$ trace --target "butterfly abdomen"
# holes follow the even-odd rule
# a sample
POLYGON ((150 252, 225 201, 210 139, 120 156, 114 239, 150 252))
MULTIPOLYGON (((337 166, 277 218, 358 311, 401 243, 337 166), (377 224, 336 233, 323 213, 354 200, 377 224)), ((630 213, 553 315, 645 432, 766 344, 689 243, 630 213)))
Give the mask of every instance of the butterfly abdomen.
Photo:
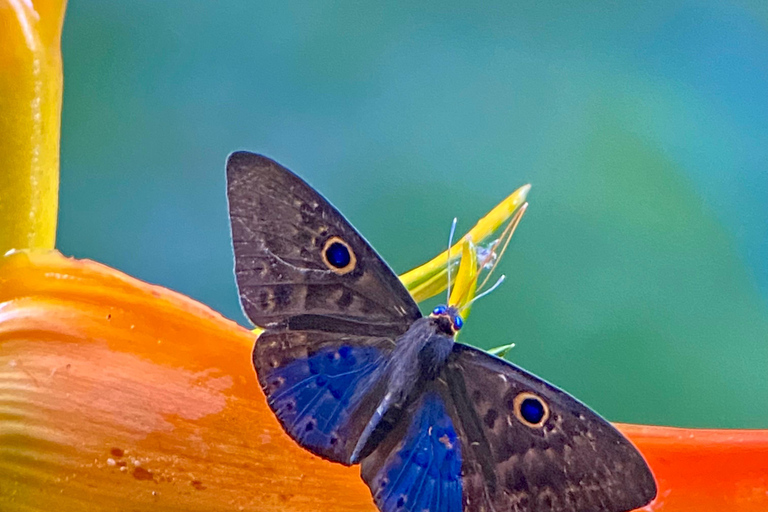
POLYGON ((367 425, 353 459, 357 459, 358 455, 370 452, 399 419, 403 410, 423 393, 424 387, 441 373, 452 350, 453 339, 437 333, 439 329, 435 318, 425 317, 415 321, 405 333, 396 340, 396 344, 384 371, 387 393, 367 425))
POLYGON ((400 421, 403 412, 411 403, 422 395, 425 385, 436 378, 442 371, 452 350, 453 338, 438 334, 439 330, 438 319, 426 317, 415 321, 404 335, 397 339, 395 348, 384 372, 387 383, 387 393, 368 423, 352 456, 352 461, 357 461, 371 453, 396 425, 400 421))

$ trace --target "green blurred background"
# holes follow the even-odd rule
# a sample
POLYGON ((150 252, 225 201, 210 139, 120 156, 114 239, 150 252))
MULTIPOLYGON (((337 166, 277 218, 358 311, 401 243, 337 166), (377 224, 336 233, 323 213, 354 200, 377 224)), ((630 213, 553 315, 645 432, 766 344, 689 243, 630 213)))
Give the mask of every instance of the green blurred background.
POLYGON ((483 2, 371 2, 70 0, 63 38, 65 72, 59 248, 66 254, 98 260, 145 280, 188 294, 245 325, 233 280, 223 165, 228 152, 242 148, 264 153, 299 173, 338 206, 399 273, 410 269, 444 249, 451 219, 458 215, 462 231, 515 188, 532 182, 531 206, 502 265, 509 281, 474 308, 462 340, 485 348, 516 342, 508 358, 575 394, 611 420, 699 427, 768 427, 768 2, 760 1, 629 2, 483 2))

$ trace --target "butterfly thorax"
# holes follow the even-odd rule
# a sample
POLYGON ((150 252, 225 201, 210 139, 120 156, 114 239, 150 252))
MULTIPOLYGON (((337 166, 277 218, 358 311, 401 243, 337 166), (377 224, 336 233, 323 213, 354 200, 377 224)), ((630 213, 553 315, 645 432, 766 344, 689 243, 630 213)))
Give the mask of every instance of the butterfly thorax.
POLYGON ((390 381, 394 388, 400 390, 404 399, 412 390, 418 388, 421 383, 432 380, 439 375, 446 363, 454 344, 454 339, 449 320, 442 316, 433 315, 416 320, 404 335, 399 339, 391 361, 390 381))

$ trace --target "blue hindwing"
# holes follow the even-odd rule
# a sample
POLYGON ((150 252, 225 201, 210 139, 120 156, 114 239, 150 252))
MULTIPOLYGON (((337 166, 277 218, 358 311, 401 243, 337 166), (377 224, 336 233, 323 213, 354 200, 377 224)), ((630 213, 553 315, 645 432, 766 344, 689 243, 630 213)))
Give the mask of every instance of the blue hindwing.
POLYGON ((424 511, 441 512, 462 512, 461 448, 451 418, 446 411, 443 399, 436 392, 428 392, 423 395, 413 413, 406 435, 389 455, 370 482, 376 503, 382 512, 420 512, 424 511))
POLYGON ((322 348, 307 358, 294 360, 284 366, 269 369, 266 379, 272 390, 268 397, 269 403, 286 430, 304 447, 319 453, 333 451, 341 440, 339 430, 347 422, 381 367, 380 351, 375 347, 340 346, 322 348))

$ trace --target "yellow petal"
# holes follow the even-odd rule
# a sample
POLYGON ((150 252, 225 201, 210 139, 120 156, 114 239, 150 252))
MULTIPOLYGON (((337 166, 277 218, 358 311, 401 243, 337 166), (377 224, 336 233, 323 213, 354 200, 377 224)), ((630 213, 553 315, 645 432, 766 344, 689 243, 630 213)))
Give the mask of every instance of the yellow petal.
MULTIPOLYGON (((448 249, 428 262, 400 276, 401 281, 409 290, 418 303, 445 290, 447 282, 448 249)), ((466 234, 475 244, 480 244, 488 238, 513 216, 516 210, 524 203, 531 185, 523 185, 500 203, 485 216, 466 234)), ((462 255, 461 247, 464 237, 450 249, 452 265, 462 255)))
MULTIPOLYGON (((468 234, 462 243, 461 259, 455 282, 452 286, 451 294, 449 300, 449 304, 456 307, 460 310, 469 303, 474 296, 477 285, 478 269, 477 252, 468 234)), ((466 317, 469 313, 469 306, 462 313, 462 317, 466 319, 466 317)))

